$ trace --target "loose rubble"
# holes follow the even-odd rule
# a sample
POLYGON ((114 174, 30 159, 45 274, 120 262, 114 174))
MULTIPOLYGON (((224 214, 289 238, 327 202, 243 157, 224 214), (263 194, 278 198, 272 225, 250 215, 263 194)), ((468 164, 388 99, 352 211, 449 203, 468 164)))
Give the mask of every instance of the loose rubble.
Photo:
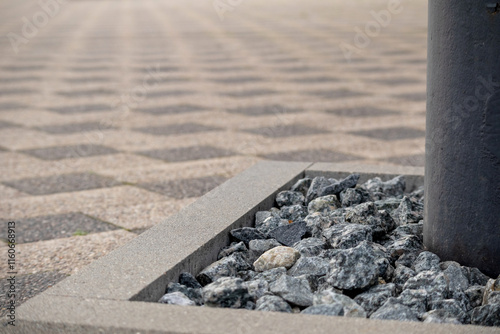
POLYGON ((359 175, 353 174, 341 180, 323 177, 305 178, 298 181, 288 190, 279 192, 276 197, 276 207, 255 213, 255 226, 230 230, 231 244, 220 250, 216 261, 199 272, 196 277, 186 272, 180 274, 178 282, 170 282, 159 302, 173 305, 236 308, 261 311, 425 322, 430 323, 467 324, 486 326, 500 326, 500 278, 490 278, 476 268, 466 267, 452 261, 442 261, 437 255, 423 249, 423 188, 407 193, 404 175, 384 182, 378 177, 358 185, 359 175))

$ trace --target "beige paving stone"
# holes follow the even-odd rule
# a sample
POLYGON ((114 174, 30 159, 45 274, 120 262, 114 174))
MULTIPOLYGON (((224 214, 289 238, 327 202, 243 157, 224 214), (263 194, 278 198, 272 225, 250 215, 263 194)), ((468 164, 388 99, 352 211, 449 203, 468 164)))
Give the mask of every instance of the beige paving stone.
POLYGON ((110 206, 121 205, 131 205, 145 203, 159 202, 165 199, 163 196, 132 186, 120 186, 118 187, 108 188, 76 192, 72 193, 65 193, 43 196, 29 196, 16 199, 11 199, 5 200, 0 203, 0 212, 3 219, 16 219, 26 217, 73 212, 81 212, 85 213, 104 209, 110 206))
POLYGON ((29 196, 29 195, 10 187, 0 184, 0 200, 8 199, 17 198, 25 196, 29 196))
MULTIPOLYGON (((91 234, 83 236, 75 236, 67 238, 56 239, 23 244, 17 244, 16 249, 17 275, 37 273, 45 271, 52 271, 56 270, 69 275, 76 273, 81 268, 93 261, 105 255, 116 248, 135 238, 136 234, 122 230, 113 231, 91 234)), ((6 273, 8 270, 6 261, 0 262, 0 272, 6 273)), ((2 243, 1 250, 6 250, 6 245, 2 243)))
POLYGON ((99 174, 112 177, 122 182, 137 183, 143 183, 159 181, 166 181, 170 180, 192 178, 214 175, 221 175, 229 178, 243 171, 259 161, 260 159, 253 157, 234 156, 234 157, 221 158, 172 163, 162 165, 157 167, 140 169, 132 169, 124 168, 120 170, 101 170, 99 174))
POLYGON ((159 223, 171 215, 176 213, 196 200, 196 198, 189 198, 185 199, 141 204, 129 206, 112 206, 99 211, 95 210, 89 210, 87 213, 97 218, 128 230, 142 229, 151 227, 159 223))
POLYGON ((13 180, 17 179, 39 177, 80 172, 94 172, 99 173, 100 170, 119 170, 126 166, 127 168, 136 169, 158 166, 164 164, 163 162, 143 156, 123 153, 116 154, 67 159, 52 161, 45 161, 30 157, 24 154, 7 152, 8 153, 0 153, 0 157, 5 157, 0 164, 2 166, 2 173, 0 176, 0 180, 13 180))

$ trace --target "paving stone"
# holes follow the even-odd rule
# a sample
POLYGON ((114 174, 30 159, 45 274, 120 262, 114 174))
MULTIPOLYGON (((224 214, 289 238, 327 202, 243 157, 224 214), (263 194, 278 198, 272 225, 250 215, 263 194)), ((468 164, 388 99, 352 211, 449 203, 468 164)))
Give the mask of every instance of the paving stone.
POLYGON ((322 129, 305 126, 297 124, 291 125, 285 125, 270 127, 262 127, 251 129, 246 129, 243 131, 247 132, 260 135, 271 138, 281 138, 295 136, 301 136, 323 134, 330 132, 322 129))
POLYGON ((64 146, 50 147, 37 149, 21 150, 20 152, 33 156, 40 159, 47 160, 57 160, 73 158, 80 158, 93 156, 114 154, 119 152, 115 149, 100 145, 84 144, 69 146, 64 146))
POLYGON ((0 102, 0 111, 16 110, 28 108, 26 105, 17 103, 15 102, 0 102))
POLYGON ((264 81, 264 79, 260 77, 252 76, 236 76, 236 77, 216 78, 211 79, 211 81, 218 83, 225 84, 236 84, 249 83, 260 82, 264 81))
MULTIPOLYGON (((66 274, 55 271, 47 271, 38 273, 26 275, 16 275, 16 307, 20 306, 24 302, 51 287, 67 277, 66 274)), ((10 311, 6 309, 7 302, 11 300, 7 298, 8 285, 10 285, 6 279, 2 277, 0 287, 0 305, 2 305, 0 311, 0 316, 3 317, 10 311)))
POLYGON ((412 139, 416 138, 425 137, 425 131, 407 127, 393 127, 389 128, 385 128, 373 130, 369 130, 353 131, 349 133, 351 134, 361 136, 388 141, 400 140, 405 139, 412 139))
POLYGON ((5 88, 0 90, 0 97, 7 96, 21 96, 30 94, 35 93, 35 90, 26 88, 9 88, 5 89, 5 88))
POLYGON ((323 162, 329 162, 334 161, 339 162, 356 160, 360 160, 360 157, 353 155, 343 153, 330 150, 322 149, 316 150, 295 150, 284 152, 277 153, 273 153, 262 155, 264 158, 272 160, 289 161, 300 161, 323 162))
POLYGON ((179 199, 194 197, 199 197, 213 189, 227 180, 227 178, 219 175, 214 175, 212 176, 208 176, 196 178, 172 180, 172 181, 148 183, 139 184, 140 187, 172 198, 179 199))
POLYGON ((401 99, 413 101, 426 101, 427 97, 427 94, 424 92, 420 93, 416 93, 400 94, 396 95, 396 97, 401 99))
POLYGON ((377 83, 383 84, 384 85, 393 86, 411 84, 421 83, 421 81, 417 79, 412 78, 398 77, 393 77, 389 78, 383 78, 371 79, 370 81, 377 83))
POLYGON ((0 129, 9 128, 15 128, 20 126, 9 122, 3 121, 0 120, 0 129))
POLYGON ((301 77, 291 80, 294 82, 300 84, 306 84, 325 83, 333 83, 338 82, 341 80, 335 77, 323 76, 304 76, 306 77, 301 77))
POLYGON ((250 89, 246 90, 242 90, 229 92, 224 92, 220 94, 223 95, 230 97, 237 98, 256 97, 268 95, 272 95, 277 94, 277 91, 269 89, 250 89))
POLYGON ((80 84, 100 83, 109 82, 113 79, 112 78, 103 76, 91 76, 87 77, 77 77, 65 78, 64 81, 71 84, 77 84, 82 83, 80 84))
POLYGON ((45 195, 66 192, 70 192, 93 189, 111 187, 122 184, 110 178, 91 173, 73 173, 71 174, 65 174, 46 177, 31 178, 1 182, 4 184, 29 194, 34 195, 45 195))
POLYGON ((409 166, 413 166, 424 167, 425 165, 425 154, 417 154, 413 155, 409 155, 390 158, 383 159, 383 161, 387 161, 398 165, 409 166))
POLYGON ((83 113, 98 112, 111 111, 111 105, 103 104, 81 104, 77 105, 67 105, 59 107, 51 107, 46 109, 61 114, 76 114, 83 113))
POLYGON ((289 107, 277 104, 273 104, 269 105, 259 105, 247 106, 235 108, 225 109, 231 113, 241 114, 249 116, 258 116, 273 115, 277 115, 289 113, 294 113, 301 112, 303 109, 289 107))
POLYGON ((386 109, 375 108, 377 107, 364 106, 364 107, 349 108, 335 109, 329 109, 325 110, 326 113, 333 114, 338 116, 349 117, 375 117, 392 115, 399 114, 395 111, 386 109))
POLYGON ((221 128, 193 123, 184 123, 182 124, 169 125, 159 126, 155 126, 139 128, 135 128, 132 130, 139 132, 155 135, 165 136, 178 135, 199 133, 222 130, 221 128))
POLYGON ((180 104, 176 105, 171 105, 154 107, 140 108, 135 109, 136 111, 150 114, 159 115, 168 115, 181 114, 206 110, 207 109, 202 106, 191 104, 180 104))
MULTIPOLYGON (((16 243, 27 243, 45 240, 68 237, 76 235, 85 235, 91 233, 103 232, 118 229, 118 227, 98 220, 81 213, 69 213, 65 214, 53 215, 28 218, 12 219, 16 224, 16 243)), ((0 231, 0 238, 6 240, 7 236, 6 231, 0 231)))
POLYGON ((335 99, 346 98, 357 97, 366 95, 366 93, 359 92, 347 90, 345 89, 340 89, 338 90, 321 90, 311 91, 307 92, 307 94, 323 98, 324 99, 335 99))
POLYGON ((100 89, 73 89, 70 91, 59 91, 58 90, 57 95, 68 98, 94 97, 101 96, 110 96, 119 95, 117 94, 119 93, 114 90, 104 88, 100 89))
POLYGON ((190 147, 175 148, 169 149, 162 149, 138 152, 136 153, 143 155, 168 162, 177 162, 195 160, 218 158, 223 157, 228 157, 236 154, 229 150, 219 148, 210 146, 192 146, 190 147))
POLYGON ((152 99, 157 98, 172 97, 176 97, 195 94, 197 92, 193 90, 182 90, 178 89, 176 90, 169 90, 153 91, 147 92, 147 98, 152 99))
POLYGON ((51 134, 68 134, 81 132, 100 131, 114 129, 114 128, 103 123, 99 122, 87 122, 83 123, 73 123, 58 125, 52 125, 37 127, 37 129, 51 134))

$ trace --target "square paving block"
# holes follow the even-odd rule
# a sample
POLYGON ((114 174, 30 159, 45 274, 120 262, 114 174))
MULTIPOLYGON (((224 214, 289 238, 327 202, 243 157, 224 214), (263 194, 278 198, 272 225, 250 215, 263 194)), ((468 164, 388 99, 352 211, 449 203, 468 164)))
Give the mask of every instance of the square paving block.
POLYGON ((269 95, 274 95, 279 94, 279 92, 274 90, 268 89, 247 89, 249 90, 244 90, 225 92, 221 93, 221 95, 224 95, 230 97, 238 98, 253 97, 269 95))
POLYGON ((323 90, 309 91, 305 93, 307 94, 316 96, 327 99, 333 99, 344 98, 357 97, 367 95, 366 93, 359 92, 347 90, 348 89, 333 89, 331 90, 323 90))
POLYGON ((49 147, 45 148, 24 150, 20 151, 21 152, 35 157, 40 159, 47 160, 57 160, 71 158, 77 158, 101 155, 114 154, 119 152, 112 148, 106 147, 101 145, 83 144, 80 145, 66 146, 49 147))
POLYGON ((298 124, 293 124, 289 125, 280 125, 272 127, 261 127, 250 129, 246 129, 242 131, 260 135, 271 138, 277 138, 308 135, 322 134, 329 133, 329 131, 322 129, 305 126, 298 124))
POLYGON ((156 115, 161 115, 180 114, 192 112, 196 112, 206 110, 206 107, 201 106, 192 104, 179 104, 177 105, 168 105, 164 106, 148 107, 135 109, 135 111, 156 115))
MULTIPOLYGON (((64 214, 44 216, 29 218, 12 219, 18 228, 16 235, 16 243, 28 243, 43 240, 47 240, 74 236, 107 231, 118 229, 118 227, 98 220, 80 213, 68 213, 64 214)), ((7 239, 6 231, 5 229, 0 232, 0 239, 7 239)))
POLYGON ((175 215, 146 231, 124 246, 99 259, 51 288, 29 300, 18 308, 16 328, 21 333, 52 333, 57 332, 90 333, 108 332, 119 333, 203 333, 207 334, 224 333, 281 333, 285 334, 320 333, 371 333, 375 334, 398 333, 417 334, 474 333, 489 334, 498 333, 498 329, 478 326, 372 320, 358 318, 295 314, 201 307, 190 307, 155 303, 164 293, 166 284, 176 279, 182 271, 196 273, 216 259, 220 248, 230 243, 228 233, 231 229, 253 225, 255 212, 272 207, 276 193, 289 187, 299 178, 322 175, 327 177, 342 178, 355 171, 361 174, 360 183, 378 175, 386 180, 401 174, 406 174, 408 192, 423 184, 423 168, 379 166, 357 166, 345 164, 317 163, 262 162, 224 183, 175 215))
POLYGON ((343 108, 335 109, 331 109, 325 110, 325 112, 339 116, 352 117, 372 117, 399 114, 395 111, 386 109, 382 109, 368 106, 364 107, 343 108))
POLYGON ((214 175, 212 176, 208 176, 195 178, 175 180, 164 182, 160 182, 140 184, 138 186, 142 187, 148 190, 162 194, 171 198, 180 199, 202 196, 228 179, 219 175, 214 175))
POLYGON ((263 155, 264 158, 272 160, 293 161, 308 161, 325 162, 332 161, 341 162, 354 160, 358 160, 363 159, 355 155, 347 154, 330 150, 322 149, 318 149, 316 150, 298 150, 284 152, 274 153, 263 155))
POLYGON ((175 124, 159 126, 155 126, 138 128, 135 128, 132 130, 144 133, 155 135, 166 136, 175 135, 190 134, 203 132, 216 131, 221 130, 221 128, 194 123, 183 123, 181 124, 175 124))
POLYGON ((138 152, 136 153, 149 157, 162 160, 168 162, 175 162, 195 160, 208 159, 231 156, 237 154, 232 151, 215 147, 209 146, 191 146, 193 147, 172 148, 166 149, 162 149, 138 152))
POLYGON ((231 113, 242 114, 248 116, 257 116, 278 115, 284 113, 292 113, 301 112, 302 109, 287 107, 282 105, 274 104, 267 105, 256 105, 227 109, 227 111, 231 113))
POLYGON ((99 122, 85 122, 83 123, 73 123, 58 125, 51 125, 39 127, 36 128, 40 130, 52 134, 68 134, 80 132, 99 131, 112 129, 114 128, 99 122))
POLYGON ((102 104, 85 104, 83 105, 74 105, 59 107, 52 107, 47 109, 47 110, 56 112, 62 114, 74 114, 78 113, 99 112, 108 111, 112 110, 110 105, 102 104))
POLYGON ((425 137, 425 131, 413 128, 405 127, 392 127, 390 128, 382 128, 370 130, 366 130, 356 131, 350 132, 350 134, 362 136, 389 141, 392 141, 406 139, 412 139, 416 138, 425 137))
POLYGON ((46 177, 40 177, 23 179, 11 181, 4 181, 3 184, 32 195, 44 195, 65 192, 70 192, 93 189, 111 187, 121 185, 121 183, 110 178, 91 173, 74 173, 70 174, 65 174, 46 177))

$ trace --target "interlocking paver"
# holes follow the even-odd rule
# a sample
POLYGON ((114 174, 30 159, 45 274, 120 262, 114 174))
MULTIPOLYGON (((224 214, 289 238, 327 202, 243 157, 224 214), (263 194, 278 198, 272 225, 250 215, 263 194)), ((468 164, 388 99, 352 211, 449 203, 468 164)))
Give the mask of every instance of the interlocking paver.
MULTIPOLYGON (((91 233, 95 233, 113 230, 117 229, 118 227, 108 224, 85 215, 81 213, 68 213, 66 214, 43 216, 21 219, 13 219, 16 223, 18 230, 16 237, 16 243, 27 243, 66 237, 70 237, 74 235, 85 235, 91 233)), ((7 238, 6 230, 0 230, 0 238, 6 240, 7 238)), ((1 222, 4 224, 7 222, 1 222)))
POLYGON ((86 144, 87 143, 79 145, 51 147, 36 149, 23 150, 22 152, 29 155, 45 160, 56 160, 74 158, 79 158, 91 156, 117 153, 117 151, 111 148, 100 145, 86 144))
MULTIPOLYGON (((22 301, 106 253, 190 203, 195 197, 178 200, 174 197, 196 196, 262 159, 326 161, 346 161, 422 165, 424 160, 426 37, 427 10, 425 1, 410 1, 363 49, 355 46, 356 27, 362 29, 372 18, 369 12, 387 9, 387 0, 372 0, 362 5, 340 0, 323 1, 253 0, 231 9, 221 21, 213 7, 202 1, 104 1, 69 1, 26 43, 18 44, 16 53, 8 38, 0 39, 0 213, 1 220, 36 221, 37 217, 63 217, 77 212, 125 229, 71 236, 58 234, 59 227, 41 229, 42 224, 33 224, 30 233, 52 239, 20 244, 24 262, 20 274, 37 274, 20 277, 22 301), (85 178, 64 179, 65 175, 98 175, 127 185, 84 190, 85 178), (349 62, 339 47, 344 42, 355 48, 349 62), (37 189, 50 189, 64 192, 34 195, 37 189), (60 186, 54 188, 54 181, 63 176, 60 186)), ((0 4, 0 33, 5 36, 10 32, 22 35, 22 17, 32 18, 40 6, 37 0, 17 0, 0 4)), ((5 263, 0 261, 0 279, 5 271, 5 263)))

